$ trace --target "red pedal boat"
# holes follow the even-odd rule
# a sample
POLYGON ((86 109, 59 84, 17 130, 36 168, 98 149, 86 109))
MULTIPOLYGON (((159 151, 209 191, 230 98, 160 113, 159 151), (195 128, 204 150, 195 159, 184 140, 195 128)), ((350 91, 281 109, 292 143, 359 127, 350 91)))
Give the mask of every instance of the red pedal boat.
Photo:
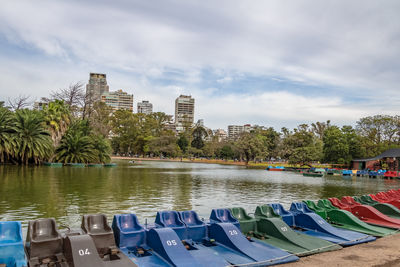
POLYGON ((372 199, 382 203, 386 203, 391 204, 396 207, 400 209, 400 200, 398 200, 383 192, 380 192, 376 194, 375 195, 371 194, 370 195, 372 199))
POLYGON ((380 226, 396 229, 400 229, 400 220, 389 217, 372 207, 367 205, 363 205, 357 202, 351 197, 342 197, 342 202, 337 198, 329 198, 329 201, 336 207, 349 211, 361 220, 367 223, 375 225, 380 226))

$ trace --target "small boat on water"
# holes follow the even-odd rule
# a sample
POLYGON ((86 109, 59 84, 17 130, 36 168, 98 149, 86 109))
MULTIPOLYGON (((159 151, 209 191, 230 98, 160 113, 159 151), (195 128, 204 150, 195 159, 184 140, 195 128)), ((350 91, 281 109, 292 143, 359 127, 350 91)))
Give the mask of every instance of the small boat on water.
POLYGON ((301 173, 304 175, 302 176, 311 177, 323 177, 324 174, 320 173, 306 172, 301 173))
POLYGON ((285 167, 283 166, 268 166, 266 169, 266 170, 271 171, 285 171, 285 167))
POLYGON ((309 171, 301 173, 304 175, 302 176, 311 177, 323 177, 325 172, 325 169, 319 168, 311 168, 309 171))
POLYGON ((106 163, 105 162, 104 167, 115 167, 118 165, 115 163, 106 163))

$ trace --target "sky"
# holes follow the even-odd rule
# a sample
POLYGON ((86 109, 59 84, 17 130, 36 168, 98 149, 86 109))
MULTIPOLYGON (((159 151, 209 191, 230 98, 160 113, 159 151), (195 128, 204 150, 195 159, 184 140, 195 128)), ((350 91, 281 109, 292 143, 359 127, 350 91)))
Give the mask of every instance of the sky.
POLYGON ((106 73, 111 91, 121 89, 134 95, 134 110, 138 101, 148 100, 153 104, 154 110, 174 114, 174 100, 182 93, 195 98, 195 120, 204 119, 205 125, 211 128, 225 128, 229 125, 257 124, 278 129, 282 127, 293 128, 300 124, 328 120, 337 125, 355 125, 359 118, 379 114, 398 115, 400 106, 400 0, 366 0, 259 0, 204 0, 194 1, 156 0, 150 1, 128 0, 34 0, 3 0, 0 13, 0 101, 28 95, 37 100, 51 92, 77 82, 88 83, 89 72, 106 73))

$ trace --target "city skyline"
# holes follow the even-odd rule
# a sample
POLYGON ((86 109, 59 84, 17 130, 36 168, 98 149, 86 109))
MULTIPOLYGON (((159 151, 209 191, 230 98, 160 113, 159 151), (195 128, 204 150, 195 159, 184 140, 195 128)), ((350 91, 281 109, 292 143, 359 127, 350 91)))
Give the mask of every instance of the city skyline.
POLYGON ((137 101, 145 99, 153 103, 154 110, 174 114, 174 99, 180 95, 192 95, 196 100, 196 119, 204 119, 206 125, 212 129, 225 128, 229 125, 257 124, 273 127, 278 130, 283 126, 293 128, 302 123, 331 120, 336 125, 354 125, 359 118, 377 114, 399 115, 400 98, 397 94, 400 82, 399 19, 400 3, 396 1, 337 1, 326 4, 318 1, 274 2, 255 1, 250 5, 242 1, 201 1, 144 3, 116 1, 111 5, 106 1, 35 1, 5 1, 0 12, 0 70, 2 74, 0 81, 0 102, 21 95, 30 95, 38 100, 53 91, 79 81, 86 83, 88 72, 106 73, 110 89, 131 88, 127 93, 134 94, 137 101), (96 15, 110 12, 106 17, 96 15), (44 10, 39 2, 46 5, 44 10))

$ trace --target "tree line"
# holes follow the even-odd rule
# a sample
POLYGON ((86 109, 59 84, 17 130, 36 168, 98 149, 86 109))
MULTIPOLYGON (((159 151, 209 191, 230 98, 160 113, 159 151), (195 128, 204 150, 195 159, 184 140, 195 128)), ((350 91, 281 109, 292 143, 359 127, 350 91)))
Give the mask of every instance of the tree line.
POLYGON ((378 115, 362 118, 358 120, 355 127, 346 125, 341 127, 332 125, 330 121, 307 124, 302 124, 292 130, 283 127, 279 133, 273 128, 258 127, 248 132, 242 133, 233 140, 221 140, 208 129, 199 125, 185 127, 183 132, 177 135, 166 127, 168 120, 168 116, 160 112, 147 115, 143 114, 135 114, 128 111, 121 110, 114 113, 110 118, 110 125, 113 135, 111 139, 114 153, 121 155, 134 156, 173 157, 199 157, 242 160, 246 161, 285 160, 292 164, 309 165, 316 162, 347 165, 352 159, 372 157, 390 148, 400 147, 400 116, 378 115))
POLYGON ((111 154, 124 156, 153 157, 200 157, 249 161, 283 160, 293 164, 310 165, 316 162, 339 164, 349 164, 352 159, 373 157, 387 149, 400 147, 400 116, 378 115, 361 118, 357 121, 355 126, 337 126, 328 121, 300 125, 292 130, 283 127, 279 132, 273 128, 258 127, 242 133, 231 140, 222 140, 209 129, 202 126, 186 124, 183 131, 178 134, 170 127, 171 117, 162 112, 156 112, 149 114, 133 113, 128 110, 119 110, 112 112, 111 108, 101 102, 95 102, 84 92, 83 84, 78 83, 52 93, 49 98, 41 99, 46 103, 42 110, 31 110, 26 108, 26 97, 9 103, 8 107, 0 104, 0 162, 7 162, 19 164, 38 163, 46 161, 69 163, 94 163, 109 162, 111 154))

